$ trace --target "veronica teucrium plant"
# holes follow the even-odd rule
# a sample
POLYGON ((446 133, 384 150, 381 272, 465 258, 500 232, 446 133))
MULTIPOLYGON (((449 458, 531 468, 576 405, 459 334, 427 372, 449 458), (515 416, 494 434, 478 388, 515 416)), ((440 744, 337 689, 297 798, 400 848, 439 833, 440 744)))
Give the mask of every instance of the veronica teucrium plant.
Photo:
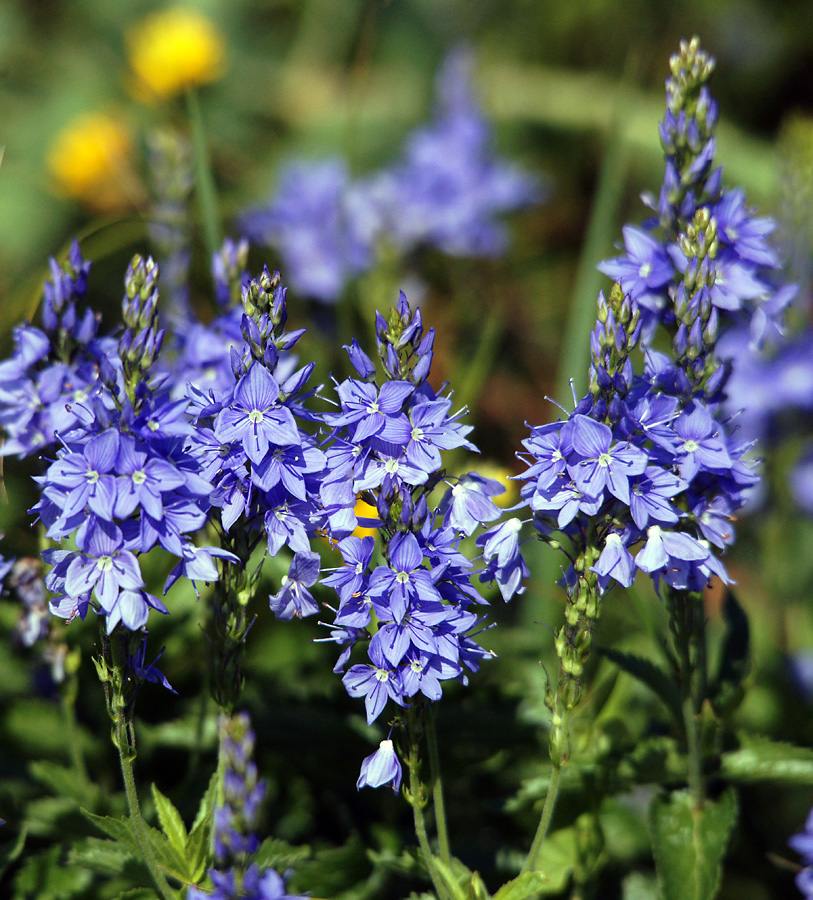
MULTIPOLYGON (((316 366, 278 271, 250 276, 248 241, 226 240, 210 259, 214 302, 207 316, 189 278, 194 244, 190 173, 203 165, 199 112, 194 149, 175 136, 153 146, 153 240, 166 262, 163 296, 156 260, 136 254, 126 271, 120 326, 106 334, 86 299, 90 266, 74 242, 64 263, 51 262, 38 324, 15 328, 11 357, 0 363, 0 456, 40 459, 35 477, 41 557, 0 558, 0 581, 17 606, 9 620, 15 646, 37 649, 64 709, 78 698, 79 651, 71 641, 88 616, 100 626, 93 662, 104 691, 130 815, 84 762, 80 717, 65 717, 67 766, 49 761, 31 770, 44 785, 69 782, 63 798, 88 800, 85 817, 107 835, 47 851, 52 865, 85 862, 124 884, 119 898, 291 900, 289 866, 306 859, 305 873, 330 870, 330 896, 384 897, 393 871, 430 879, 433 900, 529 900, 544 895, 599 896, 597 870, 615 852, 601 830, 620 811, 643 824, 643 797, 656 874, 614 885, 612 896, 662 895, 667 900, 714 900, 737 811, 736 779, 813 783, 813 755, 766 738, 749 742, 731 729, 749 666, 748 621, 733 595, 725 553, 735 540, 734 520, 758 484, 757 467, 727 393, 732 374, 746 364, 737 347, 769 347, 796 289, 780 282, 780 258, 768 242, 774 225, 748 208, 743 191, 727 189, 715 163, 717 107, 708 85, 715 63, 694 39, 672 57, 660 134, 666 169, 658 194, 645 195, 651 218, 623 228, 623 252, 600 265, 613 286, 599 295, 590 344, 589 389, 553 422, 532 426, 522 445, 519 502, 505 513, 496 505, 504 485, 457 462, 477 448, 450 386, 433 381, 435 332, 405 295, 374 320, 374 351, 353 340, 344 347, 353 373, 326 390, 310 385, 316 366), (498 666, 486 640, 488 600, 524 594, 531 573, 523 549, 532 535, 561 561, 562 617, 550 630, 555 660, 544 689, 544 778, 537 772, 538 740, 525 761, 498 734, 481 776, 516 758, 499 790, 502 817, 539 798, 542 810, 527 855, 516 830, 478 875, 452 854, 435 724, 455 683, 465 685, 485 659, 498 666), (314 739, 300 761, 283 757, 277 729, 257 726, 281 760, 277 779, 263 780, 256 761, 264 755, 248 713, 237 711, 247 679, 246 638, 261 616, 292 646, 296 638, 283 623, 320 614, 321 641, 336 645, 334 673, 366 722, 372 751, 361 761, 355 788, 389 788, 409 803, 420 855, 403 844, 397 804, 390 823, 348 829, 376 842, 323 849, 289 844, 308 832, 313 807, 299 765, 330 749, 323 715, 307 712, 314 739), (144 817, 135 780, 137 699, 148 681, 174 691, 146 642, 159 620, 176 645, 197 626, 200 618, 209 666, 200 706, 171 726, 146 729, 148 751, 168 742, 192 751, 179 805, 186 812, 209 739, 219 758, 191 826, 155 784, 144 817), (639 748, 619 736, 584 703, 597 651, 663 701, 663 721, 648 706, 639 748), (602 643, 608 607, 629 597, 664 608, 661 663, 602 643), (704 593, 714 581, 725 591, 719 625, 711 636, 704 593), (291 801, 275 815, 283 839, 267 837, 261 809, 291 801), (181 616, 173 585, 183 578, 194 587, 181 616), (340 884, 343 865, 365 871, 356 886, 340 884), (517 877, 493 891, 485 881, 507 870, 517 877), (252 608, 261 591, 269 608, 252 608)), ((282 179, 279 198, 252 223, 295 264, 294 282, 312 299, 336 303, 349 280, 371 269, 382 246, 401 256, 427 245, 454 256, 497 255, 508 237, 499 217, 538 198, 538 183, 497 156, 471 87, 471 56, 456 52, 443 67, 434 122, 412 133, 397 165, 355 181, 341 164, 299 165, 282 179)), ((355 811, 393 802, 387 791, 360 795, 332 764, 339 829, 355 811)), ((796 885, 811 895, 813 818, 789 845, 804 858, 796 885)), ((55 898, 39 855, 14 884, 20 898, 40 889, 55 898)), ((353 319, 319 307, 320 326, 328 340, 353 319)), ((50 808, 41 803, 32 817, 34 842, 46 835, 50 808)), ((216 207, 204 196, 206 244, 216 244, 216 207)), ((0 878, 14 852, 0 844, 0 878)), ((465 854, 478 859, 483 849, 469 840, 465 854)))
MULTIPOLYGON (((342 562, 320 582, 336 590, 339 600, 331 626, 331 639, 343 648, 335 668, 351 696, 364 699, 368 724, 374 723, 394 703, 395 724, 406 726, 406 756, 410 774, 408 798, 415 812, 416 826, 428 870, 436 881, 422 810, 426 800, 419 778, 419 744, 425 730, 428 736, 441 855, 448 861, 449 852, 432 717, 446 680, 467 681, 467 672, 477 671, 481 660, 493 655, 481 647, 475 637, 485 627, 476 607, 486 601, 471 581, 476 551, 465 539, 501 514, 491 498, 505 489, 497 482, 474 473, 452 478, 443 469, 443 451, 474 447, 468 439, 471 428, 460 421, 466 410, 453 411, 453 397, 444 390, 437 394, 429 383, 435 331, 424 331, 420 310, 411 308, 403 293, 387 317, 376 314, 377 350, 383 375, 355 340, 346 349, 357 376, 336 384, 339 411, 324 416, 331 430, 325 452, 328 468, 320 490, 329 528, 342 562), (354 511, 357 496, 377 509, 377 537, 352 535, 357 522, 354 511), (347 667, 358 649, 365 659, 347 667), (447 486, 437 502, 434 491, 447 486)), ((403 775, 391 731, 376 752, 364 761, 357 787, 390 785, 397 792, 403 775)))

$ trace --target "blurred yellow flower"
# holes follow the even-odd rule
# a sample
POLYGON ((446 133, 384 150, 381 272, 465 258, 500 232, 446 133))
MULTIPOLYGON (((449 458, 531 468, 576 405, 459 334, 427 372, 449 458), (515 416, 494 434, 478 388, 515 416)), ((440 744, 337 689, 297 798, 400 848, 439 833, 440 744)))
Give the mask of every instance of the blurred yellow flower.
POLYGON ((164 10, 149 17, 127 34, 127 42, 130 64, 136 76, 136 90, 147 98, 167 98, 180 93, 189 87, 215 81, 221 76, 224 65, 224 43, 220 32, 209 19, 193 9, 178 7, 164 10))
MULTIPOLYGON (((378 513, 376 507, 359 498, 356 503, 354 510, 356 517, 374 519, 378 519, 378 513)), ((376 538, 379 530, 375 528, 367 528, 358 524, 352 535, 361 538, 368 536, 376 538)))
POLYGON ((507 468, 491 461, 484 461, 476 466, 476 472, 485 477, 497 480, 505 488, 505 492, 491 498, 496 505, 504 509, 514 505, 518 502, 520 497, 519 486, 517 481, 511 479, 512 472, 507 468))
POLYGON ((109 211, 129 204, 133 178, 129 162, 131 145, 131 135, 120 122, 105 113, 83 113, 72 120, 53 139, 47 155, 47 164, 56 192, 80 201, 97 211, 109 211))

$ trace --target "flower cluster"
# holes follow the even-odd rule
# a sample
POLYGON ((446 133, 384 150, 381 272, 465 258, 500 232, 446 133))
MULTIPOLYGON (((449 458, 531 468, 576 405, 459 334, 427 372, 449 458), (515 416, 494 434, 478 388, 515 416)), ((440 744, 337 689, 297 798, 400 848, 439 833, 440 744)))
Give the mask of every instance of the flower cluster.
POLYGON ((91 308, 79 309, 79 302, 85 298, 90 263, 83 260, 78 243, 74 241, 67 260, 62 266, 55 259, 50 259, 50 277, 44 285, 40 328, 25 323, 14 329, 14 352, 10 358, 0 363, 0 422, 4 435, 0 454, 24 457, 38 453, 54 444, 57 434, 67 434, 80 424, 80 406, 99 385, 99 363, 115 345, 110 340, 98 337, 98 321, 91 308))
POLYGON ((408 137, 403 159, 379 172, 352 182, 345 163, 338 159, 292 165, 281 177, 277 193, 266 207, 247 212, 241 219, 241 228, 253 240, 279 249, 292 285, 300 292, 328 304, 338 299, 347 280, 371 268, 376 259, 376 244, 388 243, 404 254, 426 244, 454 256, 496 255, 504 251, 508 236, 498 216, 540 200, 541 194, 537 180, 495 156, 491 144, 491 130, 478 107, 471 86, 472 55, 461 49, 449 55, 438 78, 439 105, 434 121, 408 137))
POLYGON ((806 820, 804 831, 789 837, 788 842, 792 849, 803 856, 805 867, 796 875, 796 885, 807 900, 813 897, 813 811, 806 820))
POLYGON ((192 429, 185 415, 188 401, 173 401, 148 374, 161 348, 164 333, 157 325, 158 269, 152 260, 135 256, 127 272, 122 314, 126 325, 115 354, 100 360, 102 377, 93 396, 73 406, 76 424, 61 435, 62 446, 40 481, 42 497, 34 509, 40 516, 49 538, 60 542, 71 537, 77 549, 48 550, 42 555, 53 567, 46 579, 46 586, 57 595, 51 603, 52 612, 67 619, 85 616, 90 606, 106 617, 108 634, 120 623, 134 632, 146 626, 150 609, 168 612, 162 601, 147 591, 138 558, 158 545, 180 560, 167 581, 167 587, 182 574, 192 579, 217 580, 217 570, 212 559, 222 551, 197 546, 190 536, 206 523, 212 486, 203 473, 200 461, 185 448, 192 429))
MULTIPOLYGON (((460 548, 461 539, 500 515, 490 496, 503 490, 500 484, 473 474, 452 481, 443 501, 433 509, 430 505, 430 492, 445 479, 441 451, 473 447, 466 437, 472 428, 461 423, 462 410, 453 414, 451 396, 435 393, 428 383, 434 335, 432 329, 424 333, 420 311, 411 311, 404 294, 387 319, 378 313, 376 320, 378 351, 387 379, 377 385, 375 365, 356 342, 346 349, 358 376, 336 386, 341 410, 325 416, 333 431, 321 495, 343 563, 321 581, 336 591, 339 598, 331 639, 344 647, 335 671, 343 672, 356 643, 366 642, 369 662, 353 664, 342 678, 349 695, 365 699, 368 724, 377 719, 390 699, 403 708, 419 695, 433 701, 440 699, 444 679, 465 679, 464 670, 477 671, 480 659, 489 655, 473 639, 481 620, 473 607, 486 602, 470 582, 472 563, 460 548), (356 524, 354 505, 357 494, 367 499, 377 510, 380 540, 351 534, 356 524)), ((392 761, 392 744, 382 747, 373 764, 369 759, 358 785, 397 782, 399 770, 392 761)))
POLYGON ((261 844, 257 832, 260 808, 266 792, 266 783, 258 778, 257 768, 253 760, 255 738, 247 713, 242 713, 228 718, 222 716, 220 750, 223 769, 223 797, 214 814, 214 847, 215 867, 207 871, 214 890, 205 890, 191 885, 187 890, 187 900, 305 900, 285 893, 285 879, 273 869, 262 870, 257 862, 251 861, 261 844))
MULTIPOLYGON (((305 331, 284 332, 287 319, 286 292, 277 273, 272 276, 266 267, 261 276, 242 287, 241 349, 231 347, 230 360, 233 375, 231 386, 223 392, 192 390, 197 417, 191 445, 213 483, 212 506, 219 509, 223 536, 228 535, 240 519, 240 546, 262 534, 266 537, 269 555, 276 556, 284 546, 309 560, 315 557, 310 548, 310 536, 320 528, 323 521, 317 501, 325 459, 315 440, 300 425, 316 418, 304 405, 313 392, 305 389, 315 364, 311 363, 291 372, 291 355, 281 363, 281 356, 288 353, 305 331)), ((279 616, 289 618, 303 609, 281 605, 274 607, 279 616)), ((239 554, 243 565, 248 560, 239 554)), ((294 566, 301 561, 295 555, 294 566)))
POLYGON ((797 291, 791 284, 777 289, 772 284, 773 274, 781 267, 776 253, 766 242, 775 225, 770 219, 755 217, 747 205, 742 190, 723 190, 721 168, 713 169, 717 106, 706 85, 714 68, 714 60, 700 49, 698 39, 681 43, 680 52, 670 59, 671 75, 666 81, 667 111, 660 125, 660 135, 665 154, 665 174, 658 198, 645 197, 655 216, 640 227, 628 225, 623 229, 625 254, 602 263, 598 269, 620 283, 640 307, 644 336, 651 336, 658 324, 673 326, 675 319, 670 295, 683 279, 686 263, 677 243, 680 234, 685 234, 697 210, 704 207, 717 224, 716 282, 711 297, 721 332, 734 328, 746 328, 753 343, 758 345, 781 328, 782 313, 797 291))

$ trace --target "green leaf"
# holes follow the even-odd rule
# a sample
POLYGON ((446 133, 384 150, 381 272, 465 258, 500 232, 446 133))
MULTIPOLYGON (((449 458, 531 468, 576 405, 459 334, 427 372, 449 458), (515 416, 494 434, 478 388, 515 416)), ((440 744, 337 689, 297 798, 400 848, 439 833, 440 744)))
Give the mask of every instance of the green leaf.
POLYGON ((15 842, 9 846, 3 845, 0 849, 0 875, 1 877, 6 868, 19 858, 24 847, 27 834, 27 830, 23 827, 20 831, 15 842))
POLYGON ((665 671, 651 661, 633 654, 609 648, 602 648, 598 650, 623 670, 640 681, 652 690, 665 704, 677 722, 683 723, 680 695, 677 686, 665 671))
POLYGON ((210 862, 210 836, 211 822, 203 821, 189 834, 184 850, 191 882, 197 883, 203 876, 210 862))
POLYGON ((293 866, 297 863, 311 856, 311 848, 306 845, 296 847, 280 839, 268 838, 260 846, 254 858, 262 868, 286 869, 293 866))
POLYGON ((737 796, 734 788, 728 788, 716 802, 707 801, 702 807, 696 808, 690 792, 686 790, 674 792, 670 795, 655 797, 650 808, 649 827, 658 878, 664 900, 713 900, 719 889, 724 855, 737 817, 737 796))
POLYGON ((638 872, 634 872, 624 879, 622 886, 622 900, 661 900, 656 879, 638 872))
POLYGON ((185 856, 188 837, 187 830, 177 809, 167 797, 152 783, 151 789, 161 827, 173 848, 179 853, 182 858, 185 856))
POLYGON ((564 890, 569 880, 577 860, 577 849, 575 831, 572 827, 558 830, 547 836, 540 851, 537 861, 538 871, 544 874, 547 879, 543 889, 539 892, 546 894, 558 894, 564 890))
POLYGON ((164 833, 150 826, 146 826, 147 836, 158 864, 169 875, 186 884, 192 883, 193 879, 189 863, 182 850, 178 852, 164 833))
POLYGON ((540 895, 549 883, 548 877, 541 872, 527 872, 521 874, 501 887, 493 897, 493 900, 529 900, 540 895))
POLYGON ((120 842, 140 859, 141 852, 129 819, 125 817, 117 818, 96 815, 81 807, 81 813, 100 830, 115 840, 120 842))
POLYGON ((440 858, 432 856, 432 862, 436 875, 445 889, 445 893, 454 900, 473 900, 468 888, 471 886, 473 874, 463 863, 456 859, 452 859, 449 865, 445 864, 440 858))
POLYGON ((216 771, 212 776, 206 791, 201 800, 192 828, 193 832, 200 827, 204 823, 211 823, 219 785, 219 778, 216 771))
POLYGON ((66 900, 68 898, 85 896, 93 878, 92 872, 87 869, 66 865, 61 858, 61 847, 55 846, 45 851, 28 857, 23 863, 15 879, 15 897, 27 900, 66 900))
POLYGON ((120 873, 127 862, 136 859, 137 855, 120 841, 96 838, 88 838, 70 849, 68 858, 69 862, 109 874, 120 873))
POLYGON ((47 761, 34 761, 29 766, 29 771, 35 779, 46 786, 56 795, 71 798, 78 804, 97 797, 98 793, 97 786, 88 781, 87 777, 77 772, 74 768, 47 761))
POLYGON ((155 900, 156 896, 154 889, 144 888, 131 888, 123 891, 115 896, 112 900, 155 900))
POLYGON ((736 782, 750 782, 769 781, 787 784, 813 785, 813 750, 783 742, 779 742, 763 737, 740 734, 740 749, 722 754, 721 767, 723 776, 736 782))

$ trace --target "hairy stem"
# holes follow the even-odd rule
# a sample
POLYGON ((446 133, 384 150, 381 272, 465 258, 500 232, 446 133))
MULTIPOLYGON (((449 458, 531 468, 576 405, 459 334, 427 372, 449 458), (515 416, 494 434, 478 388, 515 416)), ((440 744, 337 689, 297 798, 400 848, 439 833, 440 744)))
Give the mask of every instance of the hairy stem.
POLYGON ((440 856, 444 864, 449 865, 451 857, 450 846, 443 788, 439 760, 437 739, 434 721, 436 712, 434 704, 426 718, 426 733, 429 752, 430 767, 432 782, 432 793, 440 856))
POLYGON ((406 797, 412 806, 415 830, 421 852, 429 875, 436 893, 440 900, 450 900, 438 875, 430 846, 424 811, 427 800, 420 775, 419 733, 414 721, 409 722, 409 739, 410 743, 408 759, 409 775, 409 791, 406 797))
POLYGON ((134 753, 134 735, 132 722, 127 720, 124 708, 119 708, 114 725, 116 742, 119 755, 132 827, 144 862, 147 867, 159 893, 164 900, 176 900, 175 893, 170 887, 158 863, 149 840, 146 824, 141 814, 135 782, 133 763, 134 753))

